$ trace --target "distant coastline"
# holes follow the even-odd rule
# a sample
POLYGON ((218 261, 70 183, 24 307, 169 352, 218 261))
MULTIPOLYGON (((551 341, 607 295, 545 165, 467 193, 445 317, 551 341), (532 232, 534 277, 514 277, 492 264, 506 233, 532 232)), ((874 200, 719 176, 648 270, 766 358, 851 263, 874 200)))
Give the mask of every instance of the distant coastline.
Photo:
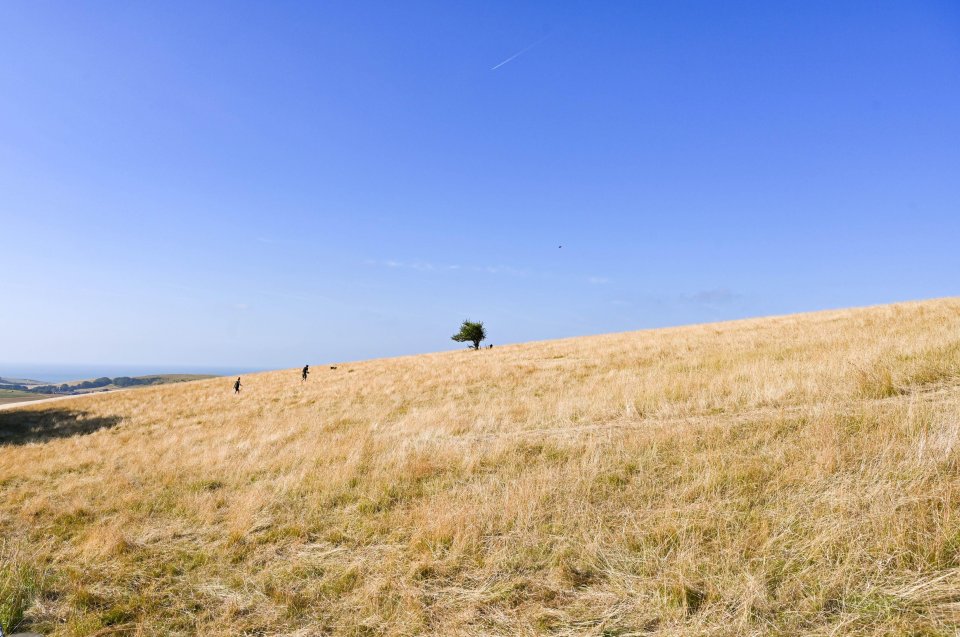
POLYGON ((194 374, 177 373, 173 374, 156 374, 137 376, 98 377, 90 379, 78 379, 60 383, 43 381, 33 378, 0 377, 0 407, 25 402, 32 402, 96 393, 116 391, 132 388, 202 380, 215 377, 209 374, 194 374))
POLYGON ((140 377, 153 375, 178 374, 221 376, 241 375, 263 370, 250 367, 209 366, 145 365, 71 365, 16 363, 0 363, 0 377, 26 379, 55 384, 105 377, 140 377))

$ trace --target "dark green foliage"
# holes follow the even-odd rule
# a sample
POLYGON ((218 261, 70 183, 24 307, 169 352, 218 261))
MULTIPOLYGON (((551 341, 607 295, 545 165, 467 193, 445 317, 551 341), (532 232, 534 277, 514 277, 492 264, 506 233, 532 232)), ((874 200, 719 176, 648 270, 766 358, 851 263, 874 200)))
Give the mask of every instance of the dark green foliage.
POLYGON ((455 341, 460 342, 472 342, 475 350, 479 349, 481 341, 485 340, 486 333, 482 322, 472 322, 468 319, 463 321, 459 332, 450 338, 455 341))
POLYGON ((84 381, 78 384, 72 386, 72 389, 86 389, 102 387, 110 385, 112 381, 109 377, 101 377, 91 381, 84 381))
MULTIPOLYGON (((113 385, 117 387, 126 387, 162 384, 165 378, 156 376, 148 377, 119 377, 115 378, 101 377, 91 381, 87 381, 71 384, 65 383, 58 385, 43 385, 30 388, 23 386, 22 391, 44 394, 72 394, 84 389, 93 389, 113 385)), ((13 386, 4 386, 1 388, 13 388, 13 386)))

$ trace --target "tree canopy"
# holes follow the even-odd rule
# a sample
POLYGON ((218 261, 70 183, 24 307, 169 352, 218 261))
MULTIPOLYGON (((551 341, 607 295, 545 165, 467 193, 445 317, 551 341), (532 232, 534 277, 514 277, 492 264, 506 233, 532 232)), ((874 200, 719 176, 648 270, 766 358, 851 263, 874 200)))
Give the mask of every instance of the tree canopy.
POLYGON ((478 350, 480 346, 480 342, 486 339, 486 333, 482 322, 473 322, 468 319, 463 321, 459 332, 451 337, 453 341, 462 342, 471 342, 474 349, 478 350))

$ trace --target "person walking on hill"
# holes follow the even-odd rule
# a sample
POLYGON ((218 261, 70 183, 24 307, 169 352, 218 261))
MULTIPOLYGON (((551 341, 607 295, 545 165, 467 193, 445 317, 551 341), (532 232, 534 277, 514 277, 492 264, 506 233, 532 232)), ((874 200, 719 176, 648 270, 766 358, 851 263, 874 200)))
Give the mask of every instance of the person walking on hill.
POLYGON ((236 394, 240 393, 241 387, 241 380, 239 376, 234 384, 235 395, 236 394))
POLYGON ((309 373, 309 365, 305 365, 302 370, 302 381, 306 381, 309 373))

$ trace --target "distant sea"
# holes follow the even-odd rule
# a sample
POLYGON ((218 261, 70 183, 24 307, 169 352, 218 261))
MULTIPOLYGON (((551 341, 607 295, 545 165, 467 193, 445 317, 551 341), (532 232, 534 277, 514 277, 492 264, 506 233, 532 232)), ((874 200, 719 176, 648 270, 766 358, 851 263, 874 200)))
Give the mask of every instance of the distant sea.
POLYGON ((216 376, 235 376, 262 370, 245 367, 208 367, 165 365, 69 365, 0 363, 0 378, 18 378, 57 383, 106 377, 114 378, 120 376, 142 376, 158 374, 204 374, 216 376))

